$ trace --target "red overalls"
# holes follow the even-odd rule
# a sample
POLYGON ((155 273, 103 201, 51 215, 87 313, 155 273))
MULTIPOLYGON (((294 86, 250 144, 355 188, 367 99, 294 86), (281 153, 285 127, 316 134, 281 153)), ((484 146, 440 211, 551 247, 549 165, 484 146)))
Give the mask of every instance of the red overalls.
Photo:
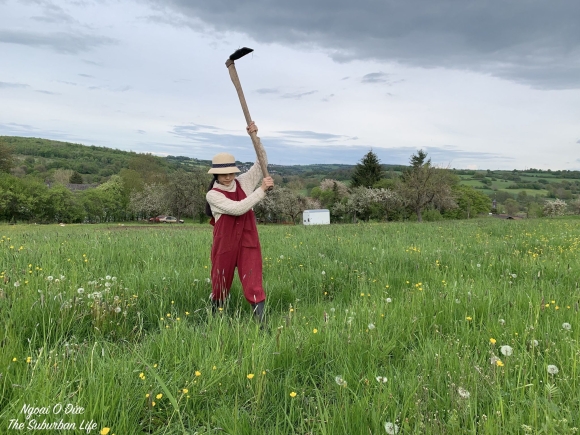
MULTIPOLYGON (((254 212, 250 210, 241 216, 222 214, 215 224, 213 232, 213 241, 211 253, 212 268, 211 272, 212 288, 212 301, 223 301, 228 295, 232 284, 235 268, 237 267, 245 298, 252 304, 256 304, 265 300, 265 295, 262 284, 262 258, 254 212)), ((231 200, 240 201, 247 197, 238 180, 234 180, 236 184, 236 192, 229 192, 213 188, 231 200)))

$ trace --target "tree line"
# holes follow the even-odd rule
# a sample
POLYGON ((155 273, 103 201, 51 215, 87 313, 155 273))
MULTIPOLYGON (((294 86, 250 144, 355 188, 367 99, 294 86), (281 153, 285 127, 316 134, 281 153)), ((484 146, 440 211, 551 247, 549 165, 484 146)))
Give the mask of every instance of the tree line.
MULTIPOLYGON (((330 177, 318 179, 311 172, 303 171, 304 176, 274 174, 278 186, 254 209, 261 222, 298 222, 304 209, 329 208, 333 222, 460 219, 471 218, 482 213, 506 211, 514 215, 525 208, 527 216, 555 215, 580 208, 577 200, 562 204, 532 197, 522 192, 515 199, 508 194, 494 210, 491 198, 477 189, 460 183, 460 178, 452 170, 435 166, 422 149, 410 156, 409 165, 386 170, 371 149, 350 172, 350 179, 341 181, 330 177), (305 179, 310 186, 304 191, 305 179)), ((82 183, 87 180, 75 169, 59 168, 52 171, 50 180, 42 180, 32 175, 14 175, 15 163, 11 148, 0 140, 0 220, 46 223, 57 222, 117 222, 147 219, 158 214, 171 214, 178 218, 189 217, 201 222, 206 219, 204 212, 206 189, 211 178, 203 166, 194 164, 179 168, 155 156, 144 154, 130 154, 119 172, 108 177, 106 182, 91 185, 82 183)), ((332 170, 329 174, 344 175, 345 167, 326 165, 332 170)))

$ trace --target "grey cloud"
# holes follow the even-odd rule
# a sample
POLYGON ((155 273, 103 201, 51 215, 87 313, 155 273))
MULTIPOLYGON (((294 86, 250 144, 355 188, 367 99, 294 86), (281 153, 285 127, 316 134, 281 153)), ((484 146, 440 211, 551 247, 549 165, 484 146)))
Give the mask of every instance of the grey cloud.
POLYGON ((210 2, 203 0, 148 0, 160 8, 171 8, 181 20, 173 25, 183 25, 183 19, 193 28, 202 21, 217 34, 225 32, 241 32, 262 43, 277 43, 299 47, 317 47, 339 62, 358 60, 392 61, 412 66, 431 68, 439 67, 469 70, 488 74, 543 89, 580 88, 580 28, 576 19, 580 14, 580 2, 568 0, 505 2, 438 0, 377 1, 373 0, 322 0, 314 2, 310 0, 269 3, 267 7, 259 0, 210 2))
POLYGON ((36 92, 45 94, 50 95, 60 95, 59 93, 51 92, 52 91, 40 90, 36 90, 36 92))
POLYGON ((261 94, 278 94, 280 91, 278 89, 270 88, 263 88, 255 90, 256 93, 261 94))
POLYGON ((281 134, 286 137, 286 140, 293 140, 297 139, 304 141, 305 140, 314 140, 326 142, 335 142, 341 140, 349 140, 353 138, 346 136, 327 133, 321 133, 310 131, 295 131, 282 131, 276 132, 281 134))
POLYGON ((76 75, 87 78, 94 78, 94 76, 88 74, 80 73, 76 75))
POLYGON ((146 134, 146 131, 139 129, 135 131, 139 134, 146 134))
MULTIPOLYGON (((372 148, 383 164, 408 164, 410 156, 418 151, 414 148, 404 147, 387 148, 370 145, 347 145, 348 141, 357 138, 309 131, 279 131, 276 137, 262 136, 261 140, 268 153, 270 164, 299 164, 326 163, 355 164, 372 148)), ((234 135, 221 132, 215 127, 192 124, 183 126, 175 126, 170 133, 187 143, 183 145, 166 145, 162 152, 175 155, 181 155, 203 159, 209 159, 216 153, 222 151, 232 152, 239 161, 255 161, 254 149, 247 135, 234 135), (170 147, 178 147, 177 151, 170 147)), ((493 161, 494 165, 513 166, 514 158, 493 153, 464 151, 454 146, 423 148, 435 164, 460 168, 470 165, 493 161)))
POLYGON ((100 46, 116 44, 116 40, 105 36, 74 33, 59 32, 43 34, 30 31, 0 30, 0 43, 8 43, 21 45, 40 48, 48 48, 60 53, 69 54, 75 54, 93 49, 100 46))
POLYGON ((74 137, 66 133, 56 130, 43 130, 27 124, 11 123, 4 124, 0 124, 0 135, 9 135, 27 137, 41 137, 47 139, 70 141, 74 141, 76 143, 81 143, 82 139, 74 137))
POLYGON ((18 83, 2 82, 0 82, 0 89, 7 88, 28 88, 29 86, 30 85, 18 83))
POLYGON ((580 140, 577 140, 576 143, 580 144, 580 140))
POLYGON ((280 98, 289 99, 300 99, 304 96, 312 95, 313 94, 319 92, 315 90, 314 91, 310 91, 299 93, 301 92, 283 94, 280 98))
POLYGON ((380 72, 375 72, 377 73, 371 73, 367 74, 362 78, 361 82, 364 83, 383 83, 389 81, 387 80, 388 74, 380 72))

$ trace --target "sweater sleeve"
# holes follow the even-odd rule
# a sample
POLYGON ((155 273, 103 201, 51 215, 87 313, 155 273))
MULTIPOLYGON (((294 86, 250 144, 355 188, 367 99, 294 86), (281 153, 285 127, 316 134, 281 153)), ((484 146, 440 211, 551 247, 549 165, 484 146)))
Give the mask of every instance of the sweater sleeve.
MULTIPOLYGON (((242 188, 247 195, 254 190, 257 185, 262 182, 263 174, 258 159, 254 164, 247 172, 240 175, 237 178, 242 188)), ((258 138, 260 149, 260 153, 263 157, 265 161, 265 165, 268 165, 267 156, 259 138, 258 138)))
POLYGON ((264 198, 266 194, 260 187, 241 201, 235 201, 231 200, 221 193, 212 189, 205 195, 213 214, 226 214, 236 216, 241 216, 252 208, 256 204, 264 198))

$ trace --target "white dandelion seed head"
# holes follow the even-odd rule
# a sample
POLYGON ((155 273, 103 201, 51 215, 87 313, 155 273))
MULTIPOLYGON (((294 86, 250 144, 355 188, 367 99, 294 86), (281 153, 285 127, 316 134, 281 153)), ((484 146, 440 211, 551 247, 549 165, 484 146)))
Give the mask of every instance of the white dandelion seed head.
POLYGON ((280 257, 280 259, 284 259, 284 255, 280 255, 279 259, 280 257))
POLYGON ((464 399, 468 399, 470 396, 470 392, 462 387, 459 387, 457 391, 458 391, 459 396, 464 399))
POLYGON ((114 311, 116 312, 114 313, 119 313, 121 312, 121 308, 120 307, 116 307, 114 311))
POLYGON ((110 279, 113 281, 117 281, 117 277, 114 276, 110 279))
POLYGON ((349 317, 347 320, 347 323, 351 324, 353 320, 353 317, 349 317))
POLYGON ((571 324, 566 322, 562 324, 562 328, 566 330, 571 330, 571 324))
POLYGON ((374 379, 378 380, 376 381, 380 383, 385 383, 387 382, 387 378, 382 376, 378 376, 374 379))
POLYGON ((54 279, 55 284, 56 283, 59 283, 60 281, 60 279, 56 278, 58 279, 54 279))
POLYGON ((325 271, 322 271, 321 274, 324 275, 326 274, 325 271))
POLYGON ((54 277, 53 279, 53 276, 48 276, 47 279, 49 281, 53 281, 54 277))
POLYGON ((194 282, 199 282, 199 279, 194 279, 194 282))
POLYGON ((513 349, 511 346, 507 345, 504 345, 500 347, 500 349, 501 353, 505 356, 511 356, 513 353, 513 349))
POLYGON ((339 386, 344 387, 348 384, 347 383, 342 377, 343 376, 336 376, 335 379, 335 381, 339 386))
POLYGON ((109 275, 108 275, 104 278, 107 280, 111 280, 111 276, 109 275))
POLYGON ((458 304, 460 304, 461 300, 460 302, 460 299, 455 299, 455 303, 458 304))
POLYGON ((392 299, 390 298, 386 298, 386 302, 389 303, 393 302, 392 301, 392 299))
POLYGON ((390 422, 386 422, 384 425, 385 430, 388 435, 393 435, 397 434, 399 430, 399 426, 397 424, 390 422))
POLYGON ((106 281, 105 286, 106 288, 110 288, 111 287, 111 283, 107 282, 106 281))
POLYGON ((205 279, 206 283, 210 283, 210 278, 207 278, 205 279))
POLYGON ((368 329, 371 330, 375 329, 375 325, 373 323, 369 323, 368 325, 368 329))
POLYGON ((17 282, 14 282, 14 287, 19 287, 20 285, 19 281, 15 281, 17 282))
POLYGON ((333 314, 335 312, 335 308, 333 306, 331 309, 330 307, 330 310, 333 314))
POLYGON ((64 275, 60 275, 60 280, 65 280, 65 276, 64 275))
POLYGON ((475 265, 479 268, 481 267, 481 264, 477 263, 479 264, 475 265))
POLYGON ((504 326, 506 322, 504 319, 499 319, 499 321, 500 325, 504 326))
POLYGON ((547 368, 547 372, 552 375, 557 374, 559 371, 558 367, 555 365, 548 365, 547 368))
POLYGON ((536 339, 532 340, 531 339, 530 345, 531 343, 532 347, 535 347, 539 345, 539 344, 538 340, 534 340, 536 339))
POLYGON ((84 288, 78 288, 77 291, 78 294, 83 294, 84 292, 84 288))
POLYGON ((119 301, 119 296, 115 295, 113 299, 115 302, 119 301))
POLYGON ((493 366, 495 366, 500 359, 496 356, 495 355, 490 358, 490 364, 493 366))

